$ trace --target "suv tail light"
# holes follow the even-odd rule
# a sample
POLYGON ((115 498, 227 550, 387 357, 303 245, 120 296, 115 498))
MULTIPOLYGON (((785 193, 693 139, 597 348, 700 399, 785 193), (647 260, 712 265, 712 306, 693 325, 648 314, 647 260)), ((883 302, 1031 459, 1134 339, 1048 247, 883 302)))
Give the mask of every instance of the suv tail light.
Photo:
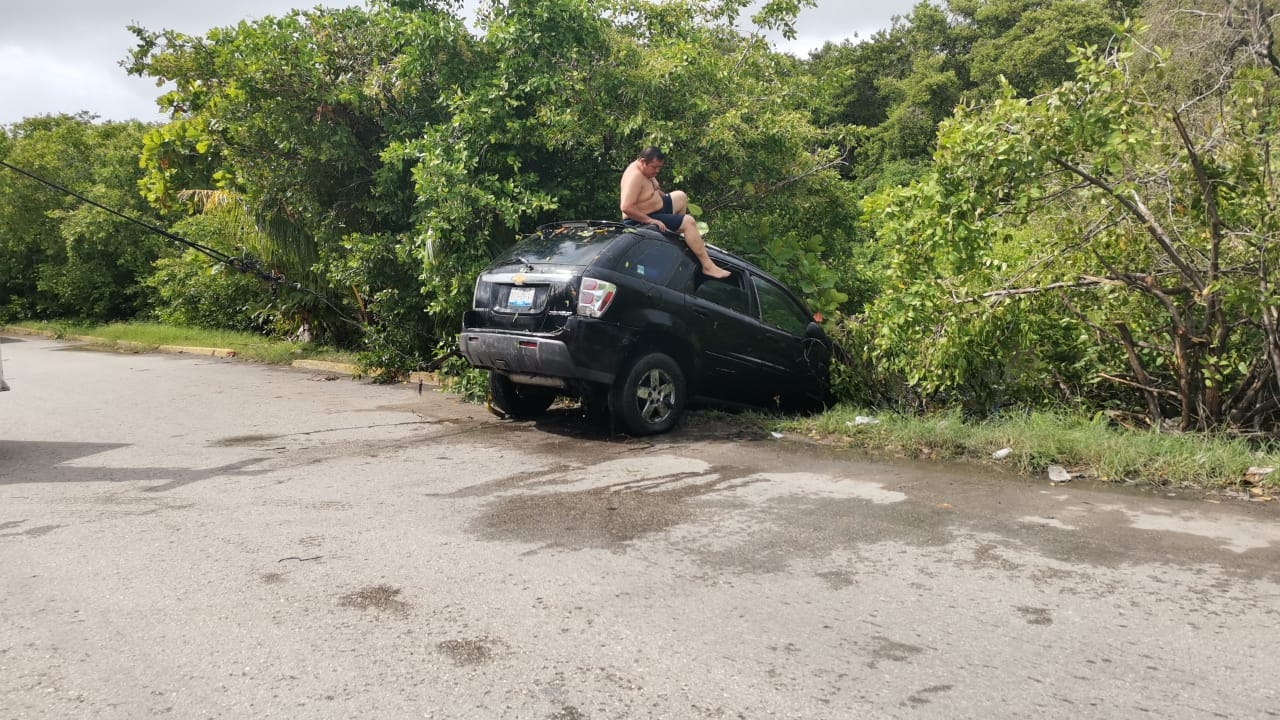
POLYGON ((615 284, 589 277, 583 277, 581 282, 577 314, 592 317, 600 317, 607 309, 614 298, 617 289, 615 284))

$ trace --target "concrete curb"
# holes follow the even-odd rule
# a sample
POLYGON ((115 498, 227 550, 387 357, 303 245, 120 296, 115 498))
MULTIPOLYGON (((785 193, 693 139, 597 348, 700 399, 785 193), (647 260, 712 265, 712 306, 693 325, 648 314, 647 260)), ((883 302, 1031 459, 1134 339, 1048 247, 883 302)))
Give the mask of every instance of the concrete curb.
POLYGON ((295 368, 345 374, 351 376, 359 374, 358 368, 352 364, 314 360, 300 359, 292 361, 290 366, 295 368))
POLYGON ((235 350, 222 348, 213 348, 182 346, 176 346, 162 345, 155 348, 161 352, 183 354, 188 354, 203 355, 224 358, 234 358, 237 354, 235 350))
MULTIPOLYGON (((345 374, 353 377, 362 375, 357 366, 352 364, 315 360, 294 360, 290 367, 340 374, 345 374)), ((418 383, 434 385, 440 385, 438 374, 427 372, 411 372, 404 382, 411 384, 418 383)))
MULTIPOLYGON (((113 341, 94 336, 74 335, 65 337, 64 339, 92 344, 109 346, 133 352, 149 352, 154 351, 173 354, 187 354, 225 358, 234 358, 238 354, 234 349, 190 346, 156 345, 120 340, 113 341)), ((56 334, 46 332, 17 329, 21 333, 43 336, 56 339, 56 334)))

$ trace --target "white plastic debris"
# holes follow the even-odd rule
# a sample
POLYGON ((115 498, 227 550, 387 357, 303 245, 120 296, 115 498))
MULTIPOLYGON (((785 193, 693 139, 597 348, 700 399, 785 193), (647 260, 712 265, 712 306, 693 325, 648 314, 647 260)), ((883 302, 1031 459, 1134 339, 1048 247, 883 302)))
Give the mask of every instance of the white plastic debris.
POLYGON ((771 436, 775 439, 779 439, 783 438, 783 434, 778 432, 771 432, 771 436))
POLYGON ((1053 483, 1064 483, 1069 482, 1072 478, 1072 473, 1062 466, 1058 465, 1050 465, 1047 469, 1049 480, 1053 483))
POLYGON ((856 416, 852 424, 857 426, 878 424, 879 420, 873 417, 863 416, 856 416))
POLYGON ((1011 455, 1013 451, 1012 448, 1006 447, 995 451, 992 455, 993 460, 1001 460, 1011 455))
POLYGON ((1248 469, 1245 474, 1246 476, 1259 477, 1270 474, 1276 470, 1272 467, 1265 467, 1253 466, 1248 469))

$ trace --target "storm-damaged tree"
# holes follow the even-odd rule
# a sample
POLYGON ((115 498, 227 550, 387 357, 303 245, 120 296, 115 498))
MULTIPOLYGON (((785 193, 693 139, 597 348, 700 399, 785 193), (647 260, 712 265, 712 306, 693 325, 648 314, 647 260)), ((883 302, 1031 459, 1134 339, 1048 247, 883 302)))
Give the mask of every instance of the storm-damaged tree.
POLYGON ((886 369, 897 370, 926 398, 960 397, 981 411, 1008 402, 1063 400, 1138 415, 1157 428, 1274 430, 1280 415, 1280 302, 1276 289, 1280 230, 1273 144, 1280 118, 1280 65, 1276 61, 1272 1, 1204 2, 1168 12, 1160 34, 1130 32, 1113 48, 1076 51, 1077 78, 1027 101, 1011 91, 984 108, 961 110, 941 127, 933 172, 910 187, 882 194, 870 206, 889 260, 886 292, 864 317, 886 369))

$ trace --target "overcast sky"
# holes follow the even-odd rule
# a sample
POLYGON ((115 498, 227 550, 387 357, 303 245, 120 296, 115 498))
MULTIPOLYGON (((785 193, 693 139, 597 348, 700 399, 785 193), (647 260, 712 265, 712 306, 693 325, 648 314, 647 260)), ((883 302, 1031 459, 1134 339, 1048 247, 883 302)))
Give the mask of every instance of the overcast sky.
MULTIPOLYGON (((233 25, 241 20, 283 14, 295 7, 311 7, 318 3, 305 0, 0 0, 0 126, 31 116, 87 110, 108 120, 162 120, 153 101, 162 92, 151 80, 128 76, 118 64, 133 46, 133 36, 124 28, 135 23, 152 30, 171 29, 198 35, 213 27, 233 25)), ((799 18, 797 43, 779 47, 802 54, 828 40, 868 37, 877 30, 888 26, 893 16, 907 13, 917 0, 818 0, 818 7, 805 10, 799 18)), ((329 6, 363 5, 362 1, 320 0, 318 4, 329 6)))

